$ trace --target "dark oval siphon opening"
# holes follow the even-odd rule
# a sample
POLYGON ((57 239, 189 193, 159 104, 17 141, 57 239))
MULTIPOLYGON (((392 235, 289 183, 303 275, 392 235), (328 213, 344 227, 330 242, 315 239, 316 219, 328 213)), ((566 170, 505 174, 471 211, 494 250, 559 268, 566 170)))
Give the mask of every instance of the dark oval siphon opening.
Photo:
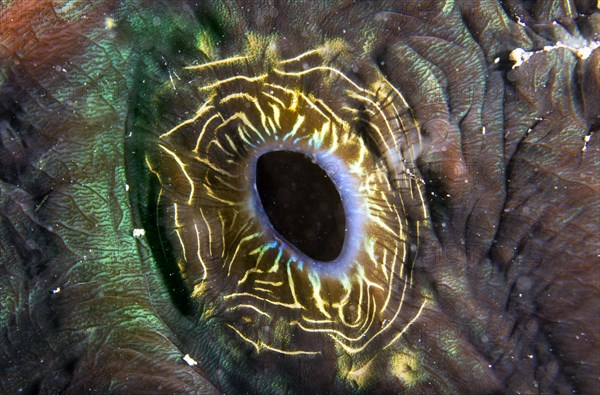
POLYGON ((333 182, 321 167, 304 154, 292 151, 271 151, 260 156, 257 161, 256 176, 256 188, 266 215, 274 229, 283 237, 310 258, 321 261, 332 261, 340 255, 345 239, 346 219, 341 197, 333 182))

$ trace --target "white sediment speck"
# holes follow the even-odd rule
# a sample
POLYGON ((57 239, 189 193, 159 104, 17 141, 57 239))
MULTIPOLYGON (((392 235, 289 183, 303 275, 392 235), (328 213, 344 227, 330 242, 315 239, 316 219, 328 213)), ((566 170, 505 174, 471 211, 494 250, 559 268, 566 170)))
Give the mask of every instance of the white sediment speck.
POLYGON ((59 293, 61 290, 61 288, 59 287, 55 288, 57 289, 52 290, 52 293, 55 294, 59 293))
POLYGON ((582 148, 582 152, 585 152, 587 149, 588 142, 589 142, 591 138, 591 134, 589 135, 584 136, 584 144, 582 148))
POLYGON ((116 24, 116 22, 114 18, 110 17, 106 17, 104 21, 105 28, 109 30, 115 28, 116 24))
POLYGON ((186 363, 190 366, 195 366, 199 363, 193 359, 189 354, 186 354, 183 358, 186 363))
POLYGON ((134 228, 132 234, 134 238, 139 238, 143 237, 146 233, 145 229, 140 228, 136 228, 135 230, 134 228))

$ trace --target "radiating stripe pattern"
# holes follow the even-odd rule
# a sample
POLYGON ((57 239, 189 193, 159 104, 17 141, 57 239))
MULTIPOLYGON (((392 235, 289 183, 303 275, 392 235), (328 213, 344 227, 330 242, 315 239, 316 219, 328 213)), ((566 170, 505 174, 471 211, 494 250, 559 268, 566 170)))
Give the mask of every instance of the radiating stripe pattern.
POLYGON ((418 128, 403 97, 370 62, 352 62, 341 42, 331 41, 316 49, 283 59, 275 46, 265 42, 261 49, 211 62, 187 65, 163 85, 163 102, 182 110, 157 133, 156 150, 145 158, 147 166, 156 175, 161 187, 158 198, 160 224, 177 254, 177 265, 204 320, 218 316, 241 341, 246 342, 259 353, 278 353, 297 356, 322 353, 327 344, 339 353, 349 355, 393 346, 428 304, 411 279, 413 264, 418 248, 419 230, 427 216, 423 195, 423 183, 413 166, 420 142, 418 128), (332 262, 319 262, 308 258, 273 231, 261 214, 254 183, 255 158, 270 150, 290 150, 304 153, 324 168, 340 192, 349 222, 343 252, 332 262))

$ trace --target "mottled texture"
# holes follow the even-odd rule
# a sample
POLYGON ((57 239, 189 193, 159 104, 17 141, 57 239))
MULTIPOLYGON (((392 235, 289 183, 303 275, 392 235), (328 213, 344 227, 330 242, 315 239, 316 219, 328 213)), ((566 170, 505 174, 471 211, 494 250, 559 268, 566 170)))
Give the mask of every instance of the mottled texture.
MULTIPOLYGON (((600 211, 598 175, 600 171, 600 16, 594 2, 530 1, 306 2, 60 1, 3 1, 0 6, 0 392, 7 393, 308 393, 600 393, 600 211), (421 139, 409 166, 425 194, 426 216, 409 204, 403 214, 418 245, 412 265, 411 303, 398 319, 397 330, 408 328, 393 346, 350 355, 323 334, 317 344, 324 352, 317 356, 284 355, 251 347, 228 327, 230 317, 214 306, 229 283, 211 283, 210 297, 192 299, 187 273, 181 273, 172 248, 156 231, 160 226, 155 175, 149 170, 158 136, 190 116, 192 88, 170 91, 192 79, 183 67, 249 54, 261 54, 245 64, 249 75, 267 70, 279 59, 292 58, 336 40, 345 43, 335 57, 321 59, 325 66, 336 67, 358 84, 366 84, 379 76, 404 97, 421 139), (531 56, 517 67, 512 56, 518 47, 531 56), (188 353, 199 363, 192 367, 182 359, 188 353), (134 237, 134 228, 147 228, 146 236, 134 237)), ((303 85, 335 104, 339 87, 307 78, 303 85)), ((400 171, 387 152, 382 153, 391 181, 400 171)), ((213 73, 221 80, 239 69, 226 65, 213 73)), ((291 347, 305 338, 293 334, 281 335, 291 347)), ((378 141, 367 133, 362 137, 375 153, 378 141)), ((391 298, 400 299, 401 288, 391 298)))

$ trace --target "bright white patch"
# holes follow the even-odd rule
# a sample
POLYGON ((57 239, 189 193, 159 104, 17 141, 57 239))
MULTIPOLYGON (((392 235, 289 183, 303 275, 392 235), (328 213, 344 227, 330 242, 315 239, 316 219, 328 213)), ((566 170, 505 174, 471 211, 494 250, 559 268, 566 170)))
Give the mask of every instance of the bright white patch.
POLYGON ((61 290, 61 288, 59 287, 55 288, 57 289, 52 290, 52 293, 55 294, 59 293, 61 290))
POLYGON ((186 354, 183 358, 186 363, 190 366, 195 366, 199 363, 193 359, 189 354, 186 354))
POLYGON ((132 234, 134 238, 139 238, 143 237, 146 233, 145 229, 137 228, 133 230, 132 234))
POLYGON ((560 48, 565 48, 571 51, 579 58, 583 60, 587 59, 591 55, 592 51, 600 47, 600 41, 584 42, 578 42, 574 41, 572 44, 566 43, 559 41, 553 46, 545 46, 544 51, 548 52, 560 48))
POLYGON ((127 184, 125 184, 125 191, 129 191, 130 189, 129 185, 127 184))
POLYGON ((509 55, 509 59, 514 62, 514 64, 512 68, 514 69, 519 67, 527 61, 535 52, 528 52, 521 48, 515 48, 509 55))
POLYGON ((568 42, 567 43, 559 41, 554 45, 549 45, 544 47, 543 50, 537 51, 526 51, 521 48, 514 49, 509 55, 509 59, 514 62, 513 69, 517 68, 526 62, 535 54, 546 52, 550 52, 562 48, 568 49, 580 59, 584 60, 590 57, 593 51, 600 48, 600 41, 594 41, 588 42, 584 40, 571 37, 567 37, 568 42))

